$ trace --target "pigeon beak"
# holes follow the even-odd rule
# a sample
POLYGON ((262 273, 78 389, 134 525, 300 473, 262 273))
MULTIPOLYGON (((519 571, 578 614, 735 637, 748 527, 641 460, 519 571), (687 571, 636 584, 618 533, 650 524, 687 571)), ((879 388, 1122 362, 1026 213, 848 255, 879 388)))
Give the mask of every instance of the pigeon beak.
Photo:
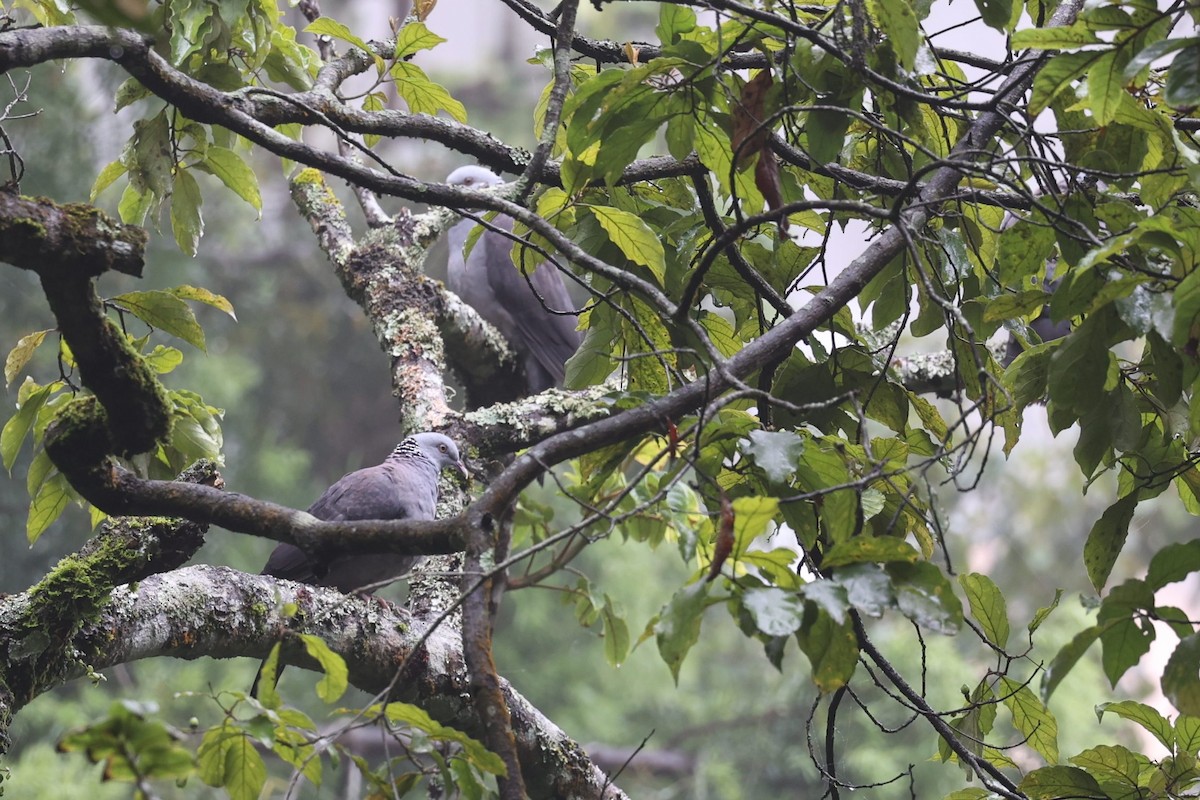
POLYGON ((458 470, 462 477, 465 482, 469 482, 470 479, 469 474, 464 462, 461 459, 455 463, 456 470, 458 470))

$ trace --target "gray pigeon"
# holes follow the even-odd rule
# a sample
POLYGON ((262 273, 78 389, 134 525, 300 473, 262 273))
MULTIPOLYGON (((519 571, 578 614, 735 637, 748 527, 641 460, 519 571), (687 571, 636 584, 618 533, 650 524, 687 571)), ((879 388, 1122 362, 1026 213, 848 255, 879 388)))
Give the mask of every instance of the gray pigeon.
MULTIPOLYGON (((438 496, 438 476, 441 469, 452 468, 467 476, 455 442, 442 434, 427 432, 405 438, 380 465, 361 469, 345 475, 324 492, 308 509, 309 513, 321 520, 395 520, 402 519, 433 520, 438 496)), ((300 548, 282 542, 273 551, 261 574, 322 586, 330 586, 347 593, 400 576, 414 566, 419 557, 396 554, 364 554, 336 557, 324 565, 315 565, 300 548)))
MULTIPOLYGON (((426 432, 404 438, 381 465, 357 470, 342 477, 330 487, 309 507, 308 512, 319 519, 330 521, 363 520, 434 519, 438 492, 438 475, 443 468, 455 468, 466 478, 466 470, 454 441, 440 433, 426 432)), ((317 565, 298 547, 281 542, 272 553, 260 574, 321 586, 330 586, 347 593, 392 580, 408 572, 421 557, 389 553, 351 555, 334 558, 325 565, 317 565)), ((250 690, 250 695, 257 695, 262 669, 259 669, 250 690)), ((278 671, 272 683, 278 680, 278 671)))
MULTIPOLYGON (((513 241, 499 233, 485 229, 465 261, 462 251, 476 222, 465 220, 454 225, 449 233, 448 287, 505 336, 519 357, 525 372, 527 392, 534 393, 562 384, 565 372, 564 365, 580 345, 576 314, 567 313, 574 307, 558 271, 551 264, 543 262, 527 277, 514 266, 510 257, 513 241)), ((448 184, 474 188, 498 185, 503 181, 489 170, 478 166, 464 166, 453 171, 447 178, 448 184)), ((495 227, 512 232, 513 219, 498 214, 491 222, 495 227)))

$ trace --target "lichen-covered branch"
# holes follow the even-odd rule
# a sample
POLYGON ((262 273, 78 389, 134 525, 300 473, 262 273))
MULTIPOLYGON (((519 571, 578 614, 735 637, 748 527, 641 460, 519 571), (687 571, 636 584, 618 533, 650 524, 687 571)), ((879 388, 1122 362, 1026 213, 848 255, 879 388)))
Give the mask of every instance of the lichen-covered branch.
MULTIPOLYGON (((114 587, 182 566, 203 546, 206 524, 170 517, 121 517, 108 519, 80 551, 65 558, 27 591, 0 602, 0 683, 3 695, 16 706, 0 710, 0 754, 7 749, 7 728, 11 713, 38 694, 40 685, 60 682, 64 673, 77 667, 78 660, 72 640, 81 627, 100 613, 114 587)), ((179 483, 219 486, 221 480, 212 462, 199 461, 179 477, 179 483)))
MULTIPOLYGON (((104 606, 69 640, 78 653, 55 674, 38 676, 22 695, 6 697, 0 683, 0 723, 37 696, 83 674, 144 658, 261 657, 284 635, 283 662, 311 667, 298 640, 288 634, 315 634, 346 659, 352 684, 374 693, 391 685, 398 663, 407 665, 392 699, 418 703, 443 723, 481 739, 482 727, 469 698, 468 679, 457 632, 444 629, 427 631, 425 622, 398 608, 320 588, 241 573, 227 568, 198 566, 149 577, 136 586, 116 588, 104 606), (289 616, 282 611, 285 604, 295 604, 300 612, 289 616)), ((582 749, 503 681, 500 685, 512 714, 522 764, 534 775, 528 787, 532 798, 605 798, 615 800, 624 797, 587 758, 582 749)), ((30 602, 26 594, 0 599, 0 627, 30 602)), ((21 656, 10 651, 3 655, 6 667, 21 656)))

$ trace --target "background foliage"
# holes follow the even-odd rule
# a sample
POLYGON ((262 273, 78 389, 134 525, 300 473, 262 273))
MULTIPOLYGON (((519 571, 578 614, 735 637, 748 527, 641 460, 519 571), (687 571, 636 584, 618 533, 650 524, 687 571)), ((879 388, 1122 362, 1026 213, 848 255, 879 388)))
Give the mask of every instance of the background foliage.
MULTIPOLYGON (((934 5, 883 0, 818 8, 711 5, 715 18, 681 5, 605 6, 580 26, 590 38, 657 41, 614 60, 574 60, 553 153, 562 169, 531 204, 546 221, 527 241, 579 264, 552 231, 608 266, 582 269, 587 340, 568 372, 571 389, 617 377, 612 409, 630 408, 698 379, 772 329, 851 264, 864 242, 904 223, 903 208, 993 104, 1012 115, 997 135, 973 149, 963 188, 825 324, 741 391, 659 430, 584 455, 523 496, 512 545, 526 548, 578 524, 571 567, 505 599, 496 642, 499 670, 577 740, 682 755, 682 769, 655 777, 631 767, 618 781, 631 795, 765 797, 846 784, 870 786, 872 795, 1175 797, 1196 782, 1198 649, 1189 594, 1200 553, 1188 532, 1200 504, 1194 458, 1197 313, 1194 107, 1200 103, 1193 7, 1139 2, 1090 5, 1065 26, 1043 27, 1054 9, 1042 3, 977 3, 974 25, 1010 36, 993 54, 939 47, 934 5), (912 382, 907 355, 946 352, 952 390, 937 398, 912 382), (616 187, 632 163, 653 151, 697 168, 616 187), (1005 106, 995 97, 1016 56, 1039 67, 1029 91, 1005 106), (1043 315, 1072 322, 1070 335, 1043 343, 1034 323, 1043 315), (1010 337, 1025 349, 1009 364, 986 342, 1010 337), (882 662, 907 678, 907 698, 882 662), (581 503, 604 512, 587 525, 581 503)), ((146 281, 106 276, 102 291, 163 373, 175 413, 171 439, 141 465, 147 474, 171 475, 193 457, 223 455, 230 487, 300 508, 344 471, 382 455, 395 437, 393 405, 368 324, 341 291, 288 203, 276 160, 220 126, 192 122, 113 66, 37 66, 4 125, 24 163, 23 193, 93 202, 154 231, 146 281), (157 293, 195 286, 190 307, 157 293), (94 121, 97 137, 69 135, 79 117, 94 121)), ((308 90, 319 62, 312 33, 372 54, 350 105, 372 112, 392 105, 497 132, 511 145, 534 148, 550 98, 515 80, 488 84, 421 68, 423 56, 472 38, 440 8, 377 47, 332 3, 313 25, 269 2, 202 4, 167 2, 124 18, 105 4, 85 4, 80 17, 169 34, 160 47, 175 69, 223 92, 308 90)), ((98 688, 79 684, 40 698, 17 717, 8 787, 17 797, 54 791, 36 783, 48 770, 88 770, 79 754, 50 763, 47 741, 80 750, 85 723, 136 724, 151 701, 213 783, 199 739, 222 719, 205 690, 246 681, 242 663, 132 664, 98 688)), ((88 536, 88 517, 68 509, 72 491, 35 443, 55 407, 46 405, 28 441, 9 432, 4 448, 4 591, 21 591, 88 536)), ((54 328, 32 273, 1 273, 4 341, 54 328)), ((9 398, 32 423, 41 387, 72 366, 50 332, 26 365, 10 357, 9 398)), ((436 180, 464 157, 368 132, 363 141, 400 170, 436 180)), ((267 545, 218 533, 199 558, 256 571, 267 545)), ((15 3, 13 20, 67 25, 76 14, 57 3, 15 3)), ((158 778, 193 775, 194 763, 165 745, 158 778)), ((161 796, 203 796, 195 777, 180 788, 156 781, 161 796)), ((549 80, 555 63, 545 50, 524 67, 549 80)), ((270 785, 282 791, 288 765, 273 761, 270 785)), ((322 720, 330 707, 306 696, 304 710, 322 720)), ((468 796, 482 776, 452 773, 468 796)), ((231 796, 256 782, 222 777, 231 796)))

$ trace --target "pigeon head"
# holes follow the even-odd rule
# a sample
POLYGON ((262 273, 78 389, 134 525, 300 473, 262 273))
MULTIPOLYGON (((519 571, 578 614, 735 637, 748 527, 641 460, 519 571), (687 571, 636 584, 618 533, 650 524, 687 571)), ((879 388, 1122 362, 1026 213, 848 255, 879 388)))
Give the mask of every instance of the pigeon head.
POLYGON ((468 475, 466 467, 462 460, 457 446, 453 440, 442 434, 434 432, 422 432, 409 437, 396 449, 399 451, 411 442, 419 453, 435 465, 439 471, 452 467, 466 479, 468 475))
POLYGON ((493 172, 481 166, 467 165, 458 168, 451 172, 445 182, 450 185, 472 188, 488 187, 502 184, 503 180, 493 172))

